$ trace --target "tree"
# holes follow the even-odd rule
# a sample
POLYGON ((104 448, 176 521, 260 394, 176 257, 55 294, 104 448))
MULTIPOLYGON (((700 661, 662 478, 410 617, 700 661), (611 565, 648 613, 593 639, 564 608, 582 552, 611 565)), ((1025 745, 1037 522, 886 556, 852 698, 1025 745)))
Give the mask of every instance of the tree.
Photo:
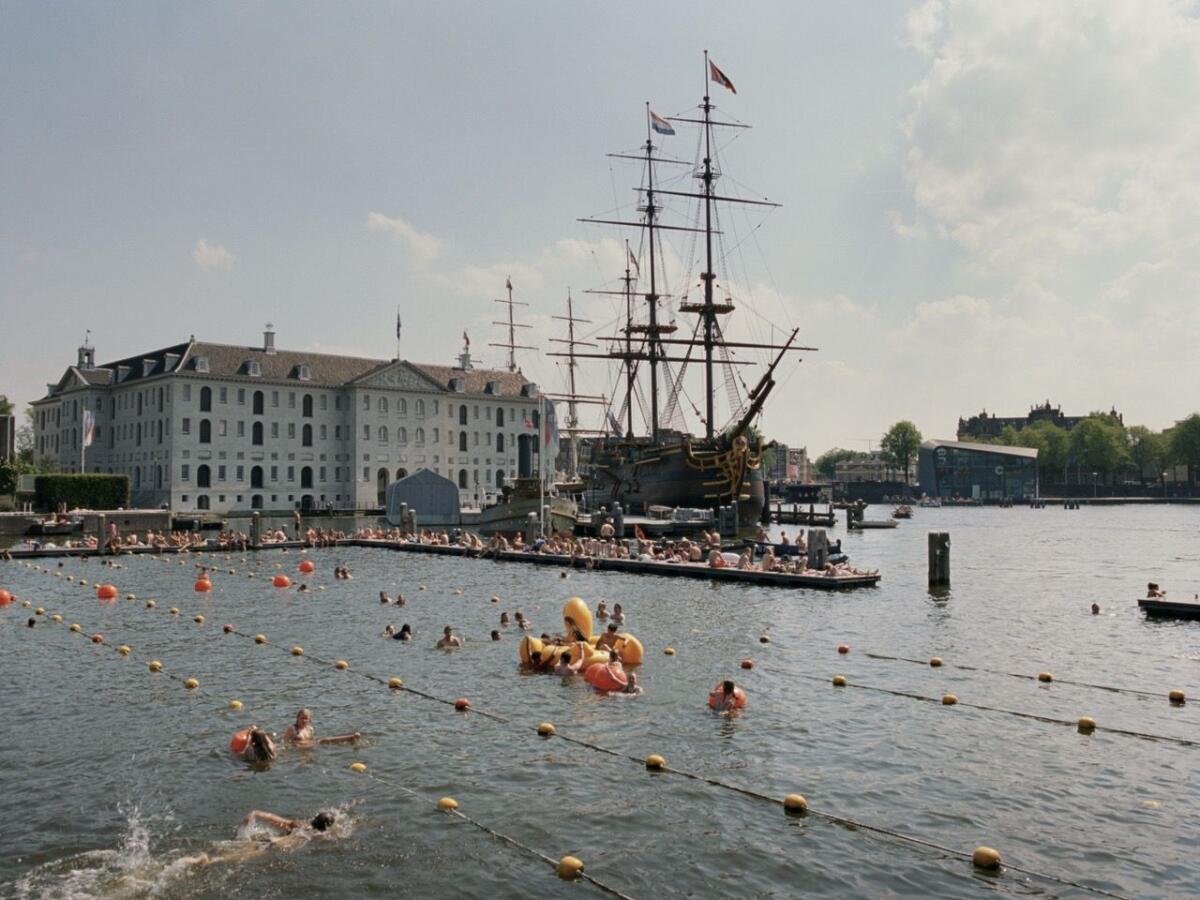
POLYGON ((1173 463, 1187 466, 1189 483, 1193 482, 1195 469, 1200 466, 1200 413, 1193 413, 1192 415, 1180 421, 1170 430, 1169 455, 1173 463))
POLYGON ((1041 472, 1065 472, 1070 456, 1069 445, 1070 437, 1066 430, 1050 422, 1042 421, 1024 429, 1018 435, 1017 445, 1039 450, 1038 463, 1041 472))
POLYGON ((1155 468, 1156 477, 1161 477, 1165 461, 1166 445, 1163 435, 1156 433, 1144 426, 1138 425, 1127 428, 1128 451, 1130 460, 1137 470, 1139 479, 1144 482, 1146 469, 1155 468))
POLYGON ((11 415, 13 414, 13 405, 6 395, 0 395, 0 416, 11 415))
POLYGON ((882 437, 881 446, 885 459, 904 470, 906 484, 908 480, 912 462, 917 455, 922 441, 922 434, 911 421, 903 420, 893 425, 882 437))
POLYGON ((1108 473, 1128 461, 1128 442, 1124 427, 1107 415, 1093 413, 1077 424, 1070 433, 1069 448, 1076 465, 1108 473))
POLYGON ((836 465, 841 462, 857 459, 867 455, 857 451, 849 450, 835 447, 818 457, 814 465, 816 472, 831 480, 836 474, 836 465))

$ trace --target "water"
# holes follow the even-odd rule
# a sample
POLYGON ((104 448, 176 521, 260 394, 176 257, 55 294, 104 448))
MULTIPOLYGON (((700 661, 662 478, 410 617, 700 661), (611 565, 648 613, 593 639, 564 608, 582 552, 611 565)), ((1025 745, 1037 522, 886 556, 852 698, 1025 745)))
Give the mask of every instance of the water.
POLYGON ((1069 727, 828 684, 835 672, 863 684, 1068 719, 1091 714, 1101 726, 1200 739, 1200 623, 1147 621, 1133 603, 1152 579, 1180 599, 1200 590, 1200 510, 1133 506, 1108 509, 923 509, 896 530, 839 535, 855 564, 883 570, 882 587, 837 595, 578 571, 563 581, 558 570, 358 549, 314 550, 320 592, 278 592, 244 572, 295 571, 301 555, 276 551, 220 560, 211 595, 194 594, 192 563, 123 557, 124 570, 65 560, 64 572, 113 582, 139 600, 100 604, 92 591, 13 563, 0 563, 0 585, 135 651, 128 660, 47 622, 30 631, 19 603, 0 611, 0 683, 5 684, 0 746, 0 895, 29 897, 401 894, 451 896, 601 895, 593 887, 560 883, 546 865, 433 808, 432 799, 451 794, 471 816, 552 857, 577 854, 592 874, 632 896, 1088 896, 1088 892, 1008 872, 998 878, 974 872, 964 860, 810 818, 787 818, 778 807, 535 734, 536 723, 639 757, 658 751, 674 766, 779 796, 801 791, 813 807, 969 852, 979 843, 997 847, 1009 862, 1128 895, 1176 898, 1200 893, 1197 763, 1200 748, 1100 732, 1085 738, 1069 727), (515 628, 491 643, 501 610, 526 612, 537 631, 557 629, 563 600, 570 595, 621 602, 647 651, 641 698, 602 698, 582 684, 518 672, 515 628), (347 825, 339 838, 197 871, 178 860, 227 847, 251 807, 298 817, 337 807, 347 825), (250 771, 226 750, 231 732, 253 721, 281 732, 300 705, 311 707, 318 733, 365 732, 364 745, 283 753, 268 771, 250 771), (952 532, 953 590, 942 600, 925 589, 927 531, 952 532), (444 698, 463 697, 512 721, 506 726, 357 678, 359 671, 391 677, 444 698), (705 710, 706 692, 726 675, 746 686, 746 715, 730 721, 705 710), (150 656, 202 685, 195 694, 145 668, 150 656), (450 655, 432 649, 446 622, 459 628, 468 645, 450 655), (953 667, 954 663, 1061 679, 1050 685, 953 667), (349 771, 357 759, 372 773, 424 795, 428 803, 349 771), (1146 696, 1062 685, 1061 678, 1152 691, 1146 696), (942 669, 866 657, 864 651, 948 662, 942 669), (378 638, 385 624, 414 628, 413 645, 378 638), (220 631, 224 621, 271 639, 271 648, 220 631), (406 608, 381 607, 378 590, 406 593, 406 608), (1191 704, 1175 709, 1165 700, 1169 688, 1187 690, 1191 704), (349 660, 351 673, 316 664, 313 657, 349 660), (338 563, 351 567, 353 582, 331 579, 338 563), (278 651, 295 643, 307 649, 303 660, 278 651))

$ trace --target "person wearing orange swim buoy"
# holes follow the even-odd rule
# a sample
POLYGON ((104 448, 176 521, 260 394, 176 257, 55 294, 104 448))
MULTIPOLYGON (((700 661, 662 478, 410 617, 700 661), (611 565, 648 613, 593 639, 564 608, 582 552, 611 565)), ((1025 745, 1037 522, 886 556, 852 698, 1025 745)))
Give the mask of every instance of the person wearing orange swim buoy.
POLYGON ((709 693, 708 704, 711 709, 725 713, 731 713, 735 710, 743 708, 746 704, 746 697, 744 691, 731 680, 725 680, 709 693))

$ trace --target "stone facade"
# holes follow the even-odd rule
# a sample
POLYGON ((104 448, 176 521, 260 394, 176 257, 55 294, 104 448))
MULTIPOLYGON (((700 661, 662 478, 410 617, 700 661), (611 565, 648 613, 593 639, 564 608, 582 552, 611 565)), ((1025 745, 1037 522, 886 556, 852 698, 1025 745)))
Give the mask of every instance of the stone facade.
MULTIPOLYGON (((1000 437, 1006 426, 1018 431, 1041 422, 1048 422, 1069 431, 1085 418, 1085 416, 1066 416, 1060 407, 1052 406, 1048 399, 1044 404, 1032 406, 1027 416, 1011 417, 999 417, 984 410, 978 415, 958 419, 957 436, 959 441, 974 439, 992 439, 1000 437)), ((1123 422, 1123 417, 1113 408, 1108 415, 1118 422, 1123 422)))
POLYGON ((129 474, 135 506, 224 511, 258 509, 381 507, 388 482, 425 467, 456 482, 464 503, 473 504, 490 496, 530 464, 540 400, 538 388, 517 372, 476 369, 465 352, 455 367, 274 349, 274 332, 267 331, 259 348, 190 341, 97 367, 91 347, 80 347, 78 361, 33 404, 36 455, 53 461, 60 470, 129 474), (83 410, 95 417, 94 441, 83 456, 83 410))

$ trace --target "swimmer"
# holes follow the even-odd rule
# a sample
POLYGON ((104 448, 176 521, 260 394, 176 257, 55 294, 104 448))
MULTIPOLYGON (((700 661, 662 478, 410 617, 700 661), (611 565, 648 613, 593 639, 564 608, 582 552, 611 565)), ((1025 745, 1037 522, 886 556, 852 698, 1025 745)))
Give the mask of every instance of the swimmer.
POLYGON ((337 823, 336 813, 322 812, 310 820, 290 819, 259 810, 253 810, 242 819, 239 830, 256 826, 263 826, 275 833, 264 840, 246 840, 234 842, 234 849, 226 849, 219 853, 212 854, 204 852, 179 858, 175 865, 198 868, 224 862, 241 862, 260 856, 275 848, 289 849, 312 839, 329 837, 331 828, 337 823))
POLYGON ((250 729, 246 744, 241 753, 242 759, 249 763, 267 763, 273 760, 276 755, 275 747, 270 737, 264 730, 252 725, 250 729))
POLYGON ((301 592, 308 592, 310 587, 305 583, 301 583, 296 591, 301 592))
POLYGON ((454 634, 451 625, 444 626, 443 637, 437 643, 437 648, 442 649, 447 649, 458 648, 462 646, 461 640, 454 634))
POLYGON ((724 680, 720 689, 713 692, 716 699, 715 709, 724 712, 730 712, 734 710, 737 698, 735 694, 736 686, 732 680, 724 680))
POLYGON ((395 599, 394 604, 398 607, 402 607, 406 604, 406 600, 402 593, 398 593, 395 599))
POLYGON ((1091 606, 1091 611, 1092 615, 1099 615, 1101 610, 1098 603, 1093 602, 1091 606))
POLYGON ((613 609, 611 616, 611 622, 620 625, 625 623, 625 617, 621 603, 615 603, 613 609))
POLYGON ((553 669, 554 674, 565 676, 571 676, 578 673, 584 661, 582 657, 574 663, 570 661, 570 653, 566 652, 560 654, 555 662, 553 669))
POLYGON ((605 601, 601 600, 598 604, 596 609, 595 618, 599 620, 604 620, 609 618, 609 613, 605 601))
POLYGON ((491 641, 501 641, 501 635, 498 630, 491 630, 491 641))
POLYGON ((336 736, 321 738, 316 738, 314 729, 311 723, 311 712, 306 708, 298 711, 295 722, 284 731, 283 739, 290 744, 297 747, 306 748, 318 745, 329 744, 352 743, 358 740, 362 735, 358 732, 336 736))
POLYGON ((618 639, 618 626, 614 621, 607 626, 606 631, 600 635, 596 643, 597 650, 613 650, 618 639))
POLYGON ((500 619, 500 624, 503 626, 508 626, 510 623, 509 614, 505 611, 506 612, 502 612, 500 619))
POLYGON ((394 640, 408 641, 412 641, 412 631, 411 627, 408 623, 404 623, 399 632, 393 635, 394 640))
POLYGON ((522 612, 518 610, 515 614, 515 620, 518 626, 523 630, 528 630, 531 628, 531 624, 525 617, 522 612))
POLYGON ((625 688, 619 693, 632 694, 640 694, 644 692, 638 683, 636 673, 629 672, 631 673, 627 673, 627 682, 625 688))
POLYGON ((391 599, 386 592, 381 590, 379 593, 379 602, 382 604, 389 604, 392 602, 391 599))
POLYGON ((586 641, 586 637, 581 630, 576 624, 573 617, 564 617, 564 622, 567 626, 567 634, 564 642, 586 641))
POLYGON ((36 618, 30 617, 27 622, 27 628, 34 628, 37 623, 36 618))
POLYGON ((396 630, 394 625, 388 624, 383 631, 381 636, 385 638, 396 638, 396 630))

